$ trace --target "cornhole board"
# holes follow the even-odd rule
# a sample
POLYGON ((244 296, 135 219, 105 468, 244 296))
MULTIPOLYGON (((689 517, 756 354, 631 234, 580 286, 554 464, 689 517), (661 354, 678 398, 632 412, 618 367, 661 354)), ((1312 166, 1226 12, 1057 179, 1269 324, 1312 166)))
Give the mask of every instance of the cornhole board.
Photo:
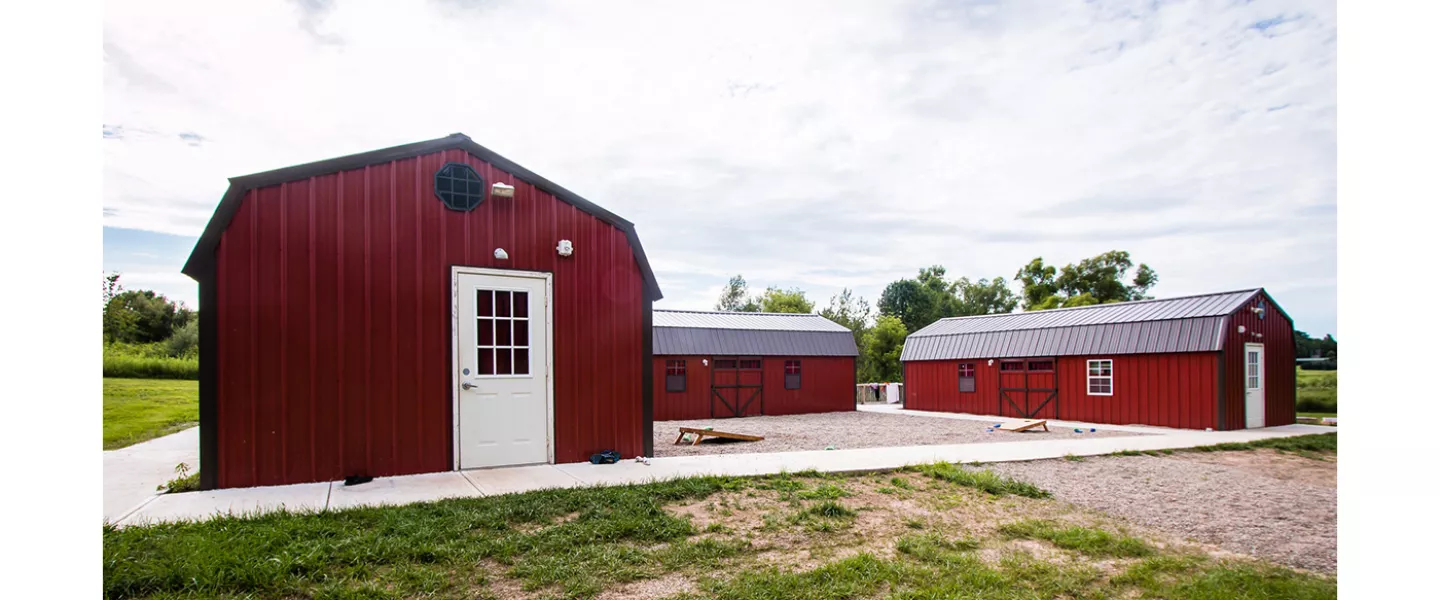
POLYGON ((758 436, 704 429, 685 427, 680 427, 678 435, 674 444, 678 445, 682 442, 686 434, 690 434, 694 435, 694 442, 690 445, 698 445, 704 437, 712 437, 739 440, 742 441, 760 441, 764 440, 764 436, 758 436))
POLYGON ((1048 425, 1046 420, 1023 420, 1004 423, 998 428, 1003 431, 1020 432, 1039 427, 1043 428, 1044 431, 1048 432, 1048 425))

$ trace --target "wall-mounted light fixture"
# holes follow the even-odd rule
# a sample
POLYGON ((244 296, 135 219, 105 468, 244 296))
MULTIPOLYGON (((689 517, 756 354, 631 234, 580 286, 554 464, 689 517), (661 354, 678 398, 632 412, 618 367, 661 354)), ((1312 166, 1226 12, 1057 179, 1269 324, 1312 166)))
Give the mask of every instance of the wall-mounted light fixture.
POLYGON ((1246 330, 1245 326, 1241 325, 1238 328, 1238 332, 1242 334, 1246 332, 1246 330))
POLYGON ((494 257, 499 260, 508 260, 508 253, 502 248, 496 248, 494 251, 494 257))
POLYGON ((515 187, 501 182, 496 182, 492 185, 491 194, 493 197, 504 198, 513 198, 515 187))
POLYGON ((558 254, 563 257, 567 257, 573 255, 573 246, 571 241, 562 239, 558 243, 556 249, 558 254))

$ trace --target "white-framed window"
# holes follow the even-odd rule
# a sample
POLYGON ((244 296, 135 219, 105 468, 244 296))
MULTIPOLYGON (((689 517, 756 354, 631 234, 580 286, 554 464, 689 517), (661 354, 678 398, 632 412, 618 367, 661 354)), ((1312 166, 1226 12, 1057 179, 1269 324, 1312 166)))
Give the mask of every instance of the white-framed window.
POLYGON ((1088 395, 1095 396, 1113 396, 1113 363, 1111 359, 1087 360, 1088 375, 1087 379, 1088 395))
POLYGON ((1261 382, 1260 357, 1260 351, 1247 349, 1246 358, 1246 390, 1257 390, 1262 389, 1261 382))

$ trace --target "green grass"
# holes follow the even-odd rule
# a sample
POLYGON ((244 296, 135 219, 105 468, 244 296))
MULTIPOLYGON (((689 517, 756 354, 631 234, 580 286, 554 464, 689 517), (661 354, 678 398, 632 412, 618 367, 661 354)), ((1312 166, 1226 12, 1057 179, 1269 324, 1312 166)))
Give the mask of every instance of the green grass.
POLYGON ((108 450, 130 445, 172 433, 192 425, 198 421, 198 382, 190 381, 105 378, 103 382, 103 426, 104 448, 108 450))
POLYGON ((1311 458, 1324 459, 1338 454, 1338 433, 1322 433, 1290 437, 1272 438, 1250 442, 1233 442, 1188 448, 1138 451, 1128 450, 1112 452, 1109 456, 1159 456, 1168 455, 1178 452, 1198 452, 1241 451, 1261 449, 1273 449, 1281 452, 1295 454, 1311 458))
POLYGON ((998 529, 1001 534, 1013 538, 1046 540, 1061 548, 1078 551, 1088 555, 1106 557, 1141 557, 1154 554, 1155 550, 1143 540, 1125 535, 1118 535, 1104 530, 1077 526, 1063 528, 1051 521, 1028 519, 1003 525, 998 529))
POLYGON ((1226 443, 1186 449, 1188 451, 1204 452, 1250 450, 1265 448, 1315 458, 1338 455, 1338 433, 1324 433, 1299 436, 1263 439, 1251 442, 1226 443))
POLYGON ((928 528, 902 508, 854 505, 857 490, 885 486, 918 494, 959 494, 1013 505, 1027 513, 1067 509, 1059 502, 1007 492, 1004 501, 987 489, 1016 485, 992 482, 976 485, 937 464, 879 477, 863 475, 824 476, 813 489, 801 474, 756 478, 702 477, 617 487, 552 490, 390 507, 371 507, 316 513, 281 513, 119 529, 106 527, 103 533, 103 594, 108 598, 178 597, 321 598, 508 597, 516 585, 542 598, 591 598, 629 582, 679 574, 695 582, 697 589, 671 598, 750 600, 897 598, 1043 599, 1158 598, 1185 600, 1335 597, 1335 580, 1250 561, 1225 562, 1171 548, 1165 549, 1108 529, 1062 526, 1051 520, 1025 519, 967 538, 928 528), (863 552, 810 567, 778 567, 765 530, 786 527, 768 512, 765 527, 740 520, 732 528, 714 522, 702 529, 666 506, 722 504, 740 499, 778 507, 777 496, 823 489, 850 489, 846 506, 834 499, 810 501, 791 514, 790 527, 810 530, 788 556, 833 557, 846 536, 813 535, 820 523, 843 527, 864 511, 895 520, 916 522, 880 538, 881 547, 893 543, 894 553, 863 552), (1067 559, 1041 559, 1012 547, 1017 538, 1036 540, 1065 551, 1067 559), (923 475, 940 480, 927 485, 913 485, 923 475))
POLYGON ((388 597, 420 595, 435 583, 443 596, 461 595, 485 581, 487 563, 534 589, 556 585, 565 596, 590 597, 610 583, 653 577, 681 567, 713 568, 720 559, 745 551, 746 540, 689 540, 697 532, 690 522, 663 511, 663 504, 699 498, 744 485, 735 478, 701 477, 643 485, 575 490, 549 490, 513 495, 306 514, 274 513, 251 518, 223 517, 204 522, 104 530, 104 594, 111 598, 176 594, 293 597, 317 594, 362 594, 372 580, 384 580, 388 597), (394 577, 396 572, 415 574, 413 580, 394 577), (426 573, 441 575, 443 585, 426 573))
POLYGON ((1296 407, 1297 413, 1333 413, 1337 412, 1338 388, 1338 371, 1307 371, 1296 368, 1296 407))
POLYGON ((996 496, 1015 495, 1030 498, 1050 498, 1050 493, 1028 483, 1000 476, 987 469, 978 471, 965 469, 950 463, 934 463, 909 468, 909 469, 939 480, 977 489, 996 496))
POLYGON ((1297 417, 1328 418, 1326 417, 1333 418, 1337 417, 1337 413, 1333 412, 1297 412, 1297 417))
POLYGON ((102 376, 108 378, 128 378, 198 380, 199 371, 198 358, 194 356, 172 357, 165 354, 163 344, 153 344, 141 345, 113 343, 104 345, 102 376))

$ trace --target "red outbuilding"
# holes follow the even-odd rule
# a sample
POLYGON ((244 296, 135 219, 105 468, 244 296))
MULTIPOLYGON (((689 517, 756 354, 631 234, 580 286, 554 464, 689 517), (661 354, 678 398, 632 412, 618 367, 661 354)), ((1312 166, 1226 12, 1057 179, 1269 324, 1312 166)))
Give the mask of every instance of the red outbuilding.
POLYGON ((855 410, 856 358, 858 354, 852 331, 817 314, 671 311, 655 310, 653 327, 655 420, 681 420, 846 411, 855 410))
POLYGON ((662 296, 631 223, 458 134, 444 138, 234 178, 182 271, 200 284, 200 484, 207 489, 336 480, 350 476, 385 476, 503 465, 583 461, 597 451, 614 449, 627 456, 651 454, 651 305, 662 296))
POLYGON ((1293 321, 1262 288, 1242 291, 1031 312, 942 319, 908 336, 902 352, 906 408, 1024 418, 1225 430, 1282 425, 1295 423, 1295 382, 1293 321))

